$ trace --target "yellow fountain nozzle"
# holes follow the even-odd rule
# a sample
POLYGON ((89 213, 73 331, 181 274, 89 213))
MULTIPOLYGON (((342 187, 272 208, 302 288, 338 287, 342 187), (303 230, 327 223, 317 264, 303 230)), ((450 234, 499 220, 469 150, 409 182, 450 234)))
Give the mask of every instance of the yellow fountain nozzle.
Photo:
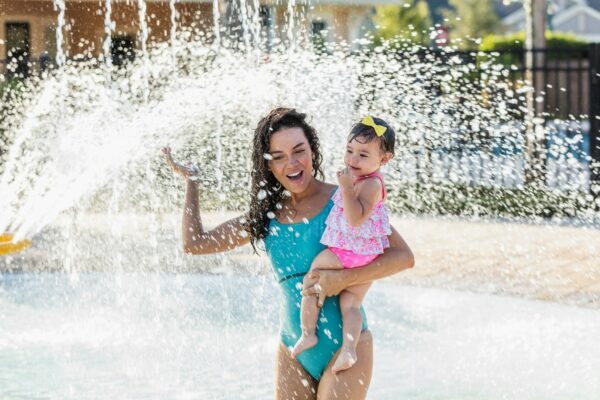
POLYGON ((0 255, 5 255, 18 252, 23 250, 27 248, 31 245, 31 240, 25 239, 15 242, 13 240, 13 235, 9 233, 0 233, 0 255))

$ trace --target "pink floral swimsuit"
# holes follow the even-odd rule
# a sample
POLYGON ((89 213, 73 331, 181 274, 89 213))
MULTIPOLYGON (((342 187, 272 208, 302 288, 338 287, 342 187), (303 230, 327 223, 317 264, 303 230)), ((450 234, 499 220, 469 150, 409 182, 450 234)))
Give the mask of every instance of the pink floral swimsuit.
POLYGON ((328 247, 339 258, 344 268, 354 268, 363 266, 371 262, 381 254, 390 245, 388 237, 391 233, 391 229, 387 210, 384 204, 386 193, 382 175, 377 172, 357 178, 354 184, 362 180, 376 176, 382 182, 382 199, 375 206, 368 219, 358 227, 351 227, 344 214, 341 190, 337 189, 332 198, 334 205, 326 221, 326 227, 320 242, 328 247))

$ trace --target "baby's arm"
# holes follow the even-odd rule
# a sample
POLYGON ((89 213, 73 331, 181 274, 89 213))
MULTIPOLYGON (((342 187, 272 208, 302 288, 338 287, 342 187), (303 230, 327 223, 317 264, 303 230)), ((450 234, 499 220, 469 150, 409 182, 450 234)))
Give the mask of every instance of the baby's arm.
POLYGON ((350 179, 344 179, 344 173, 339 175, 339 180, 344 210, 344 214, 351 226, 358 227, 368 219, 375 206, 382 196, 382 188, 380 180, 375 178, 362 180, 353 185, 350 179))

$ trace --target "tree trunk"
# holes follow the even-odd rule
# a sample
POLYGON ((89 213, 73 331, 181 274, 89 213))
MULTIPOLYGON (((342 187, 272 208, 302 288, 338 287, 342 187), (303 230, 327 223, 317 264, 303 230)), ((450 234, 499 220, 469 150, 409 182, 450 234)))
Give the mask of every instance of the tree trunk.
POLYGON ((525 117, 525 183, 543 186, 545 181, 546 169, 546 151, 543 112, 543 102, 537 102, 536 98, 540 96, 545 84, 545 77, 543 73, 543 67, 545 63, 545 54, 541 50, 546 48, 545 35, 547 0, 524 0, 524 8, 526 20, 525 34, 525 79, 531 87, 526 96, 527 110, 525 117))

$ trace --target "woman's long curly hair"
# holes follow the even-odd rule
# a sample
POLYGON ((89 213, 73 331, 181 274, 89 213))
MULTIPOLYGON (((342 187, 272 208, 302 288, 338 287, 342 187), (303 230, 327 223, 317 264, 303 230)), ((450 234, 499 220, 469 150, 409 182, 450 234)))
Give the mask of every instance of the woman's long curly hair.
POLYGON ((297 127, 302 129, 308 141, 312 154, 312 162, 313 176, 323 179, 324 175, 321 167, 322 159, 318 137, 315 129, 305 121, 306 115, 298 112, 294 109, 280 107, 274 109, 266 116, 260 120, 255 130, 253 142, 252 157, 251 190, 250 205, 248 215, 247 228, 250 235, 251 243, 256 253, 256 244, 267 236, 270 221, 282 207, 285 189, 269 169, 268 162, 270 158, 269 149, 270 139, 273 134, 284 128, 293 128, 297 127))

